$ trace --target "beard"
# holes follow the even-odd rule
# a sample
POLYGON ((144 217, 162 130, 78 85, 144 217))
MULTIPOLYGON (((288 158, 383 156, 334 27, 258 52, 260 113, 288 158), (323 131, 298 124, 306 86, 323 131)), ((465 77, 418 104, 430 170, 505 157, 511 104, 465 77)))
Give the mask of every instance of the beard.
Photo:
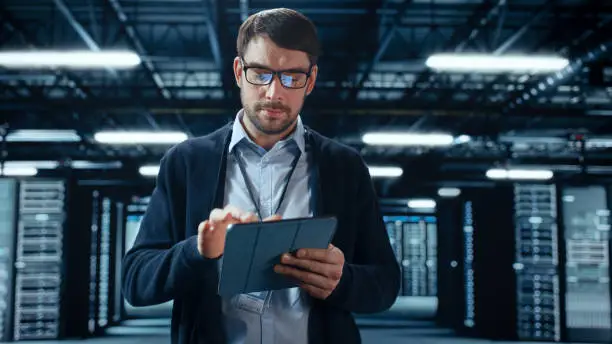
POLYGON ((292 112, 289 107, 279 102, 273 101, 259 101, 250 106, 246 105, 245 99, 241 91, 241 96, 245 115, 258 131, 266 135, 278 135, 287 131, 296 121, 301 108, 296 112, 292 112), (278 118, 269 118, 264 114, 260 114, 261 111, 268 109, 282 111, 282 115, 278 118))

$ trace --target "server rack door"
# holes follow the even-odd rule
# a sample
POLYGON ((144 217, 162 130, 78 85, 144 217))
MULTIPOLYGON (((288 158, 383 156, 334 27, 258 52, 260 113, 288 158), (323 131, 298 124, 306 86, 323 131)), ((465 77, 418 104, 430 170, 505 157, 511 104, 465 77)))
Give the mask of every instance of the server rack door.
POLYGON ((463 291, 461 269, 462 252, 461 247, 456 244, 462 240, 461 232, 462 204, 460 199, 446 199, 437 201, 438 239, 438 256, 437 273, 438 277, 437 288, 438 304, 437 321, 438 325, 445 327, 459 327, 463 312, 463 305, 462 301, 463 291))
POLYGON ((566 339, 571 341, 608 342, 612 341, 611 330, 611 324, 609 258, 610 249, 609 245, 610 235, 609 213, 606 190, 603 186, 563 187, 562 196, 563 228, 565 252, 565 299, 566 339))
POLYGON ((560 317, 559 271, 557 224, 557 210, 556 189, 554 185, 523 184, 516 184, 514 188, 515 228, 516 261, 514 266, 516 275, 517 297, 517 333, 520 340, 536 340, 557 341, 561 340, 560 317))
POLYGON ((13 331, 13 340, 40 339, 54 339, 60 337, 62 295, 63 287, 64 255, 63 248, 64 224, 66 216, 65 207, 66 184, 60 180, 30 179, 19 182, 19 206, 18 235, 16 251, 15 305, 13 331))
POLYGON ((15 180, 2 178, 0 181, 0 342, 5 342, 12 338, 12 324, 14 284, 14 271, 16 215, 17 193, 17 184, 15 180))
POLYGON ((513 261, 514 247, 512 217, 512 190, 504 185, 493 188, 470 189, 462 191, 463 208, 462 231, 462 262, 464 291, 463 302, 463 326, 457 330, 467 335, 495 339, 512 339, 516 338, 514 321, 515 313, 514 305, 515 299, 513 261))

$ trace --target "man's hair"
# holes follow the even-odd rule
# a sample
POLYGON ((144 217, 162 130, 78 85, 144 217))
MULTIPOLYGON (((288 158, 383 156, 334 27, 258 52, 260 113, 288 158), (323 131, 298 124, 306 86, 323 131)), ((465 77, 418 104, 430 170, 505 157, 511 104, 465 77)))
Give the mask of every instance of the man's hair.
POLYGON ((315 65, 319 56, 321 55, 321 49, 317 34, 316 28, 312 21, 302 14, 294 10, 283 8, 263 10, 250 16, 244 21, 240 27, 237 39, 237 52, 238 56, 243 57, 249 43, 254 38, 258 36, 266 36, 270 39, 278 46, 285 49, 301 51, 307 53, 310 60, 311 65, 315 65))

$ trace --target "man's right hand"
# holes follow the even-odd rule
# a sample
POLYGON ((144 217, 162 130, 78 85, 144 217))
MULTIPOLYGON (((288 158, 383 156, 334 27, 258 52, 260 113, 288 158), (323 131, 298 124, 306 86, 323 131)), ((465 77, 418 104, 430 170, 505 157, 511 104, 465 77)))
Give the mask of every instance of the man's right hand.
MULTIPOLYGON (((198 231, 198 251, 203 257, 212 259, 220 257, 224 251, 227 228, 230 224, 241 223, 257 222, 258 218, 255 214, 244 211, 232 205, 229 205, 222 209, 213 209, 209 216, 209 219, 199 224, 198 231)), ((263 220, 266 221, 274 221, 282 219, 277 214, 263 220)))

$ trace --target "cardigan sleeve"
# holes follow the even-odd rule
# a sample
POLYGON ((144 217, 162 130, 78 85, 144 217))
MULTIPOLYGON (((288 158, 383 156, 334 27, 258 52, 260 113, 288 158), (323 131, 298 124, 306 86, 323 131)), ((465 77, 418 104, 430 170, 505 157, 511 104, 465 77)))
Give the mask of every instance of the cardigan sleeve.
POLYGON ((161 160, 157 183, 151 198, 150 203, 144 216, 134 245, 123 259, 123 289, 126 300, 135 306, 153 305, 169 301, 180 295, 196 292, 204 287, 215 287, 218 276, 216 259, 207 259, 201 256, 197 249, 197 235, 184 239, 180 239, 185 230, 186 178, 186 167, 179 150, 180 146, 176 146, 168 151, 161 160))
POLYGON ((376 194, 365 162, 359 157, 357 162, 353 163, 351 171, 356 174, 358 186, 357 194, 354 199, 355 209, 350 213, 357 217, 354 223, 358 224, 354 258, 351 263, 345 263, 342 277, 337 287, 327 300, 331 303, 354 313, 372 313, 384 311, 391 307, 398 296, 401 278, 399 265, 395 258, 381 214, 376 194))

